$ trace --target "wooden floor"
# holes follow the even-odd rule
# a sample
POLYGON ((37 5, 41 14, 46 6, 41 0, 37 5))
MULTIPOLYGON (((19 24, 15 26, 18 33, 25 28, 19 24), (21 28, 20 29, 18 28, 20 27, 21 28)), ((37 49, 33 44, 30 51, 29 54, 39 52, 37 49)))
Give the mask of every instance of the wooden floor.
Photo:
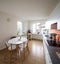
MULTIPOLYGON (((7 52, 9 51, 5 49, 5 50, 0 51, 0 64, 45 64, 44 54, 43 49, 43 45, 42 41, 35 40, 31 40, 30 42, 29 40, 29 48, 30 52, 29 53, 27 52, 26 51, 25 58, 22 62, 21 58, 21 54, 19 58, 19 55, 16 56, 16 51, 13 51, 13 53, 12 58, 10 52, 7 52)), ((22 56, 24 56, 23 54, 22 56)))

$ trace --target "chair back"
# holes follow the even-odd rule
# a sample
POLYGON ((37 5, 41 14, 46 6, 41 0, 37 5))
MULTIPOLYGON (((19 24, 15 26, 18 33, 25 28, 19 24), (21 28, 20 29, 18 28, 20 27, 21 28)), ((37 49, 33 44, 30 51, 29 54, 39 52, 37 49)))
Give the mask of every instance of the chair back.
POLYGON ((7 42, 5 43, 6 47, 9 47, 11 45, 7 42))

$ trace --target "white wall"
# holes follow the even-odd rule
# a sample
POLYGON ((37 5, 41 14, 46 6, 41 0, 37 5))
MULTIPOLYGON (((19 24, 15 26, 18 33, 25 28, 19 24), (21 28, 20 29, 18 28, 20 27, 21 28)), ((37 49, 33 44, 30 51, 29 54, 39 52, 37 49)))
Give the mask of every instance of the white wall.
POLYGON ((59 30, 60 28, 60 1, 58 4, 49 17, 48 22, 46 22, 46 28, 49 29, 50 29, 50 25, 53 23, 57 22, 58 26, 57 26, 59 30))
POLYGON ((5 48, 5 44, 4 44, 6 40, 7 40, 12 36, 16 35, 17 33, 17 18, 12 15, 2 12, 0 12, 0 50, 4 48, 5 48))

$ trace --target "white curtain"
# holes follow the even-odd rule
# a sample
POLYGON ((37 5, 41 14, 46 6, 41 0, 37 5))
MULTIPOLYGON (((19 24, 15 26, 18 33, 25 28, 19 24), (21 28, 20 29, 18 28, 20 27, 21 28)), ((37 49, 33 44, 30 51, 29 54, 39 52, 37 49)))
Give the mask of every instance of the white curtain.
POLYGON ((22 22, 18 21, 17 24, 17 33, 20 35, 22 35, 22 22))

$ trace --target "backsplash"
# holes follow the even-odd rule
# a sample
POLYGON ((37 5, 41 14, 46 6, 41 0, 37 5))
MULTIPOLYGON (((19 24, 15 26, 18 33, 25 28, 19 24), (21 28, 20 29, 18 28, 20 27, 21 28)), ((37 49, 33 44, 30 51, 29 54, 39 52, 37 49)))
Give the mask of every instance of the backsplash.
POLYGON ((56 40, 59 40, 60 42, 60 30, 51 29, 49 32, 50 33, 56 33, 57 35, 56 36, 56 40))

